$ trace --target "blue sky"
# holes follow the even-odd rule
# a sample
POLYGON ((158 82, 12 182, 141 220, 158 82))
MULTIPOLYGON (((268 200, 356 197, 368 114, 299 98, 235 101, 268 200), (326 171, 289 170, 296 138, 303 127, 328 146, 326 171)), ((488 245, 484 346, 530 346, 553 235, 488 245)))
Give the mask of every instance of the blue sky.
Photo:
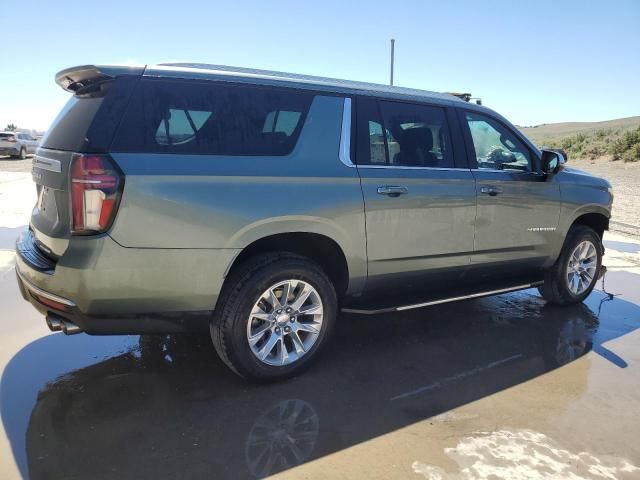
POLYGON ((0 65, 0 128, 13 121, 20 127, 46 129, 69 95, 54 84, 54 73, 64 68, 78 64, 133 63, 146 64, 182 60, 271 69, 381 83, 389 82, 389 38, 396 38, 396 85, 432 90, 471 92, 515 123, 525 125, 563 121, 597 121, 640 114, 640 0, 580 1, 384 1, 237 1, 229 2, 180 0, 84 2, 75 3, 22 0, 8 8, 17 12, 0 17, 4 53, 0 65))

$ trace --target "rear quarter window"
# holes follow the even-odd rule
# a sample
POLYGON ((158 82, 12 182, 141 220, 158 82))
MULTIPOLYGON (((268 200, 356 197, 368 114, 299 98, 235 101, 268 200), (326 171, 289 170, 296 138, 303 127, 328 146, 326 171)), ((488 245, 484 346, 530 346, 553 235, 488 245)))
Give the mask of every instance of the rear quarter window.
POLYGON ((175 81, 143 79, 138 86, 112 146, 113 151, 130 152, 201 154, 235 156, 279 156, 289 154, 295 146, 314 95, 312 93, 290 89, 191 81, 175 81))

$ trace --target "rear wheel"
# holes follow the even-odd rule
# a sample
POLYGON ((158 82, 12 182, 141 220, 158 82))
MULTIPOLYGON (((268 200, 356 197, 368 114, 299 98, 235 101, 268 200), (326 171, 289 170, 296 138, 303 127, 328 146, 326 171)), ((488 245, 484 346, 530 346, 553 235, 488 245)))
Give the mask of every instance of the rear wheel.
POLYGON ((26 159, 26 151, 25 147, 22 147, 20 150, 18 157, 18 158, 22 160, 26 159))
POLYGON ((581 302, 590 294, 594 287, 598 278, 602 262, 602 245, 600 236, 590 227, 579 225, 571 228, 568 234, 560 256, 554 265, 546 274, 543 286, 538 289, 548 302, 560 305, 567 305, 581 302))
POLYGON ((231 369, 242 377, 265 381, 286 378, 299 373, 309 366, 329 335, 337 314, 337 300, 334 288, 324 271, 318 265, 303 257, 286 253, 259 255, 247 261, 228 278, 210 327, 212 339, 216 350, 222 359, 231 369))

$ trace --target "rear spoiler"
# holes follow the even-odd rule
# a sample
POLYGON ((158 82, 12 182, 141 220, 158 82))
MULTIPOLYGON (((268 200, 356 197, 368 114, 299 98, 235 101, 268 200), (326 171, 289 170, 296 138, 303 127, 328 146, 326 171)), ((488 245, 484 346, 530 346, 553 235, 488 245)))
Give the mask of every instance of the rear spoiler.
POLYGON ((104 66, 87 65, 72 67, 58 72, 55 76, 56 83, 65 90, 74 93, 82 88, 108 80, 112 79, 119 75, 140 75, 144 72, 145 66, 104 66))

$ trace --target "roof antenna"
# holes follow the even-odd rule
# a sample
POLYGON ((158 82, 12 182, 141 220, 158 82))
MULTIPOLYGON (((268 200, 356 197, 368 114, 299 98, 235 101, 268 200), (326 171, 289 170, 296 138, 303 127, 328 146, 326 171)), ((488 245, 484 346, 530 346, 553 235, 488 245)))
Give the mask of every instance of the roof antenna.
POLYGON ((392 38, 390 41, 391 42, 391 46, 390 67, 390 86, 393 86, 394 80, 394 53, 395 39, 392 38))

